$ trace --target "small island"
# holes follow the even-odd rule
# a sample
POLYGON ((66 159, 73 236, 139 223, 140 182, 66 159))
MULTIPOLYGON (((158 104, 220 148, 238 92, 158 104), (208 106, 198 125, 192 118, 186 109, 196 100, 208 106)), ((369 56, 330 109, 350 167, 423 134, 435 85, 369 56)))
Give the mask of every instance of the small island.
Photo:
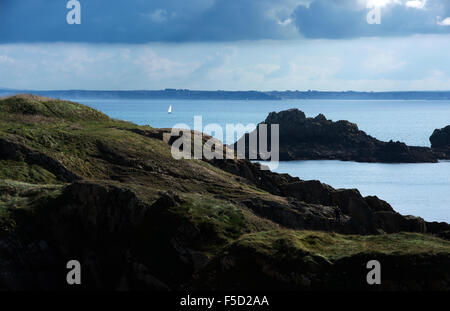
MULTIPOLYGON (((448 150, 448 131, 436 131, 431 139, 433 144, 432 148, 426 147, 409 146, 402 142, 396 141, 383 142, 371 136, 360 130, 357 125, 346 120, 336 121, 328 120, 322 113, 313 118, 307 118, 303 112, 297 109, 292 109, 284 111, 270 113, 266 119, 259 124, 279 124, 279 140, 280 160, 284 161, 297 160, 335 160, 365 162, 396 163, 434 163, 441 159, 450 159, 450 154, 448 150)), ((249 159, 249 133, 239 139, 245 140, 245 157, 249 159)), ((268 127, 268 139, 270 136, 270 125, 268 127)), ((266 142, 270 150, 270 139, 266 142)), ((237 149, 238 142, 232 148, 237 149)), ((254 130, 258 132, 258 128, 254 130)))

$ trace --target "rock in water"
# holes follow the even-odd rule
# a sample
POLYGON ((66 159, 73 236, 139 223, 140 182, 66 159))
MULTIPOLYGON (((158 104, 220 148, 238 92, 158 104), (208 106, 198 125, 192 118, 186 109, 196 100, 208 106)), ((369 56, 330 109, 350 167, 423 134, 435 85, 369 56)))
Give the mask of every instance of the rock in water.
POLYGON ((444 128, 440 129, 436 129, 433 133, 430 138, 431 145, 433 150, 437 153, 439 158, 442 159, 450 159, 450 125, 444 128))
MULTIPOLYGON (((262 124, 279 124, 280 138, 279 142, 280 160, 338 160, 364 162, 405 163, 437 162, 438 157, 430 148, 409 146, 404 143, 391 141, 383 142, 361 131, 356 124, 343 120, 334 122, 327 119, 324 115, 320 114, 314 118, 307 118, 303 112, 297 109, 291 109, 286 111, 276 112, 271 112, 262 124)), ((245 140, 245 156, 249 158, 249 134, 245 134, 240 140, 245 140)), ((270 126, 268 126, 268 145, 270 149, 270 126)), ((233 147, 237 149, 237 142, 233 147)))
POLYGON ((449 148, 450 146, 450 125, 444 128, 435 130, 430 138, 430 141, 432 145, 432 148, 445 148, 443 147, 449 148))

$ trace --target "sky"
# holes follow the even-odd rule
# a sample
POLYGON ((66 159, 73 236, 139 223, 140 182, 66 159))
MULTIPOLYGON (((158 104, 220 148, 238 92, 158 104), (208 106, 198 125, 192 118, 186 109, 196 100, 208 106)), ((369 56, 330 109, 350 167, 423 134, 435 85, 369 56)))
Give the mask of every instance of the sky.
POLYGON ((337 91, 450 90, 450 0, 188 0, 130 0, 124 1, 80 0, 80 24, 70 24, 74 0, 0 0, 0 87, 20 89, 86 89, 119 90, 174 88, 208 90, 333 90, 337 91), (366 15, 379 11, 380 23, 369 23, 366 15))

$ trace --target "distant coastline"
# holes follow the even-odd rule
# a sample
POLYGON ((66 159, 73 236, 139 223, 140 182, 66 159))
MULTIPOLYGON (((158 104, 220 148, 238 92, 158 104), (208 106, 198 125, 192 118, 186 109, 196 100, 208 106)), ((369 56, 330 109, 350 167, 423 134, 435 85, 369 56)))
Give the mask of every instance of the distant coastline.
POLYGON ((149 90, 119 90, 115 91, 93 90, 25 90, 0 88, 0 96, 11 95, 21 93, 33 94, 68 99, 66 98, 77 99, 81 98, 104 99, 160 99, 183 100, 187 99, 198 100, 272 100, 295 99, 352 100, 450 100, 450 91, 403 91, 381 92, 368 92, 346 91, 339 92, 333 91, 316 91, 312 90, 304 91, 270 91, 266 92, 258 91, 222 91, 224 90, 210 91, 179 89, 149 90))

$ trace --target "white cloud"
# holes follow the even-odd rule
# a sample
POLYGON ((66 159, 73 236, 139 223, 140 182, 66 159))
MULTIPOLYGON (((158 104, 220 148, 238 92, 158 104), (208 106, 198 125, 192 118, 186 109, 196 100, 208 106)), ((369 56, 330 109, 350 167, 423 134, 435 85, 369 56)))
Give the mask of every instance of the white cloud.
POLYGON ((426 5, 427 1, 428 0, 410 0, 412 1, 407 1, 405 5, 408 7, 418 9, 424 9, 426 5))
POLYGON ((377 7, 384 7, 391 4, 400 4, 400 1, 398 0, 366 0, 366 6, 370 8, 377 7))
POLYGON ((442 62, 450 48, 450 35, 421 35, 404 38, 368 38, 349 40, 254 41, 234 43, 194 43, 172 44, 154 43, 138 45, 80 44, 20 44, 0 45, 0 72, 8 74, 0 75, 0 86, 27 89, 159 89, 170 88, 246 90, 250 89, 261 90, 309 89, 326 90, 424 90, 449 89, 450 63, 442 62))
POLYGON ((255 68, 256 70, 261 72, 267 75, 272 73, 280 69, 280 65, 276 64, 259 64, 255 66, 255 68))
POLYGON ((363 65, 366 70, 371 73, 384 73, 396 70, 403 67, 407 63, 396 56, 394 52, 390 51, 380 51, 382 52, 369 53, 371 54, 366 60, 363 65))
POLYGON ((392 5, 405 5, 406 7, 418 9, 424 9, 426 5, 428 0, 357 0, 358 8, 366 7, 370 8, 377 7, 386 7, 392 5))
POLYGON ((442 20, 441 21, 439 17, 438 19, 437 24, 441 26, 450 26, 450 17, 448 17, 442 20))
POLYGON ((296 56, 295 60, 291 61, 289 65, 290 69, 290 74, 293 76, 300 76, 308 80, 323 80, 331 78, 339 71, 342 65, 341 59, 331 56, 326 58, 313 56, 305 56, 296 56))
POLYGON ((410 81, 408 88, 415 90, 449 90, 450 79, 444 72, 440 70, 434 69, 435 70, 430 70, 424 78, 410 81))
POLYGON ((13 59, 10 57, 6 55, 0 55, 0 63, 14 63, 14 59, 13 59))
POLYGON ((288 18, 282 21, 280 19, 278 22, 279 25, 286 26, 292 23, 292 19, 290 18, 288 18))
POLYGON ((186 63, 174 61, 170 60, 169 58, 161 57, 155 53, 152 49, 147 48, 135 61, 135 64, 144 69, 147 73, 150 78, 164 79, 171 78, 182 77, 187 75, 192 72, 199 67, 199 64, 194 62, 186 63))
POLYGON ((120 53, 121 53, 121 56, 122 60, 128 60, 130 57, 131 50, 127 48, 123 48, 125 49, 122 49, 120 53))
POLYGON ((145 14, 145 16, 149 18, 152 22, 157 23, 161 23, 167 21, 168 17, 168 14, 166 10, 164 9, 158 9, 149 14, 145 14))

